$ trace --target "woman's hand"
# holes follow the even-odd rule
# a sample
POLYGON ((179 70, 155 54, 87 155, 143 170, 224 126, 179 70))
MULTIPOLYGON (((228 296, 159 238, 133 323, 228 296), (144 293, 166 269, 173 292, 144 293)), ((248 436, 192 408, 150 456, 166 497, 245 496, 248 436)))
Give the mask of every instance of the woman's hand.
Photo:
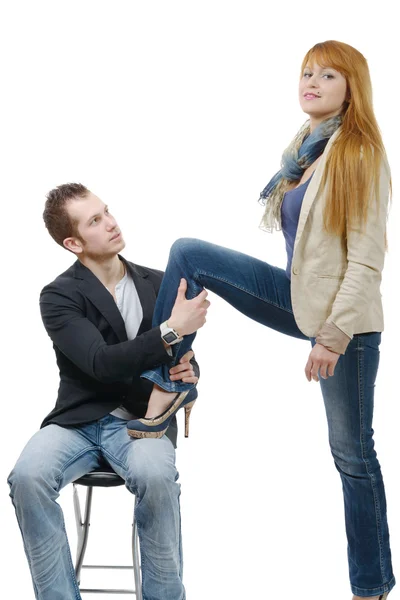
POLYGON ((175 381, 180 380, 185 383, 197 383, 199 378, 195 376, 193 365, 190 362, 194 355, 193 351, 191 350, 181 357, 179 364, 171 368, 169 372, 171 381, 175 381))
POLYGON ((336 364, 340 356, 340 354, 331 351, 321 344, 316 343, 311 352, 305 369, 305 374, 309 382, 312 378, 315 381, 319 381, 318 372, 319 370, 320 375, 323 379, 327 379, 329 375, 333 377, 336 364))

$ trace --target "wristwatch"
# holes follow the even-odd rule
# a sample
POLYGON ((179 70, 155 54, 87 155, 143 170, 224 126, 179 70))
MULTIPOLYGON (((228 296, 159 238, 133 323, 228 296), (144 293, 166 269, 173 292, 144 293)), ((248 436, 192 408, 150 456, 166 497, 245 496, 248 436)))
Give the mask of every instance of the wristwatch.
POLYGON ((182 341, 183 339, 174 329, 168 326, 168 322, 166 321, 160 325, 161 336, 165 343, 169 345, 172 345, 182 341))

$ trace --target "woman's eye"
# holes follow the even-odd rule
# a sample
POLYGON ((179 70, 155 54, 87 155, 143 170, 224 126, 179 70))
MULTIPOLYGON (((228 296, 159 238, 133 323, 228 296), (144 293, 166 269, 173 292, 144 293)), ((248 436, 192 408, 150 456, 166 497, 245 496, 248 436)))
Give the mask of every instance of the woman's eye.
MULTIPOLYGON (((329 79, 331 79, 335 77, 331 74, 324 74, 323 77, 325 77, 329 79)), ((304 73, 304 77, 310 77, 313 75, 310 73, 304 73)))
POLYGON ((97 217, 92 220, 92 224, 93 224, 97 223, 98 219, 97 217))

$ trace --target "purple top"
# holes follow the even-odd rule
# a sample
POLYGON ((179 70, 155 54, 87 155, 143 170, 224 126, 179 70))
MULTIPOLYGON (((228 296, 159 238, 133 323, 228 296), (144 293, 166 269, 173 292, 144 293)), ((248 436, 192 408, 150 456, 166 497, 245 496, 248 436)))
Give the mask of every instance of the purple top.
POLYGON ((282 231, 284 235, 286 244, 287 260, 286 275, 291 281, 291 268, 294 246, 302 204, 308 185, 313 175, 313 173, 303 184, 285 193, 284 196, 281 208, 281 213, 282 231))

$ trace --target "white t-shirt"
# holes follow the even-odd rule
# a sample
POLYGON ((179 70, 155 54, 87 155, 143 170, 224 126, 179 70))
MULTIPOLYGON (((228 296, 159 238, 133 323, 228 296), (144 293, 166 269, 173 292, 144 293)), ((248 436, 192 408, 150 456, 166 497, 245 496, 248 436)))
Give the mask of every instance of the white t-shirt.
MULTIPOLYGON (((117 284, 115 289, 116 303, 124 321, 128 340, 134 339, 136 336, 143 318, 143 311, 133 279, 126 272, 123 278, 117 284)), ((124 419, 131 420, 137 418, 122 406, 109 413, 115 416, 124 419)))

